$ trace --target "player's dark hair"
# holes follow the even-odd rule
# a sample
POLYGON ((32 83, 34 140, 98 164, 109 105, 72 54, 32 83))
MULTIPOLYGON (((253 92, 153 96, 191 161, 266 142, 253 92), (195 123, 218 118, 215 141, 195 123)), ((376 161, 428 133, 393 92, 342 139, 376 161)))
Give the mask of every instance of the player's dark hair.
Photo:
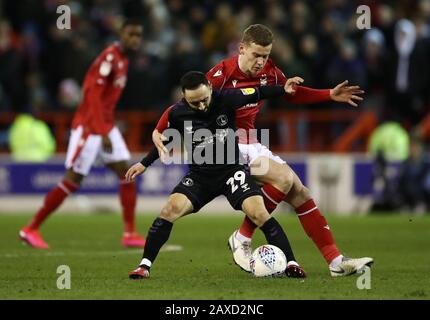
POLYGON ((273 40, 273 34, 271 30, 266 26, 261 24, 254 24, 247 27, 243 33, 242 40, 241 42, 247 44, 255 43, 256 44, 264 47, 269 45, 272 44, 273 40))
POLYGON ((180 81, 182 92, 185 92, 185 90, 193 90, 197 88, 202 84, 208 86, 209 84, 205 74, 201 72, 197 71, 190 71, 183 75, 180 81))
POLYGON ((134 17, 130 17, 132 18, 126 18, 123 22, 121 26, 121 29, 122 31, 125 27, 130 25, 135 26, 141 26, 143 27, 142 19, 140 18, 134 17))

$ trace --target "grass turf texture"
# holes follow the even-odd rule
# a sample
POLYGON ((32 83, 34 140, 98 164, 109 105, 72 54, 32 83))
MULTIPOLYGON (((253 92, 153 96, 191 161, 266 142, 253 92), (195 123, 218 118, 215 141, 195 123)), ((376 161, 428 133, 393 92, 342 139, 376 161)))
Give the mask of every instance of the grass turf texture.
MULTIPOLYGON (((324 260, 302 229, 297 217, 275 214, 288 234, 297 258, 309 275, 305 280, 282 278, 258 279, 242 271, 233 263, 231 254, 227 247, 227 239, 241 221, 242 214, 208 215, 201 213, 176 221, 168 243, 183 246, 181 251, 161 252, 154 266, 149 280, 133 281, 128 279, 127 273, 136 267, 141 258, 141 250, 121 248, 119 241, 122 227, 119 215, 53 215, 41 230, 52 249, 48 251, 38 251, 22 245, 18 240, 17 232, 29 219, 29 215, 0 215, 0 299, 430 299, 430 293, 430 217, 394 216, 340 217, 327 216, 338 245, 345 254, 352 257, 371 256, 376 260, 371 272, 371 290, 360 290, 356 288, 357 275, 339 278, 331 278, 324 260), (68 265, 71 269, 71 290, 58 290, 56 284, 59 276, 56 272, 59 265, 68 265)), ((155 215, 144 215, 138 217, 140 231, 145 234, 155 215)), ((262 232, 257 230, 254 246, 265 243, 262 232)))

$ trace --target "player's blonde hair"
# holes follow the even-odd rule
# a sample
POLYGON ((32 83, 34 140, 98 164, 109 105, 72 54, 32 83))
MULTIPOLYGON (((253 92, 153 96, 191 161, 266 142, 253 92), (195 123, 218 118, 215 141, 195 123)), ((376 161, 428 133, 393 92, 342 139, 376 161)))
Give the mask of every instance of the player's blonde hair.
POLYGON ((272 44, 273 40, 273 34, 271 30, 266 26, 261 24, 253 24, 248 27, 244 30, 241 42, 248 45, 252 43, 263 46, 264 47, 269 45, 272 44))

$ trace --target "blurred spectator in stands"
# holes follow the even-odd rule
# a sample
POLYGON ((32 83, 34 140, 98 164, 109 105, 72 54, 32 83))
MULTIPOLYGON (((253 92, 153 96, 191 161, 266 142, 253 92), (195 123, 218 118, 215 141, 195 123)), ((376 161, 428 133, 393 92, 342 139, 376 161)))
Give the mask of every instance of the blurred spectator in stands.
POLYGON ((24 61, 22 54, 22 42, 18 34, 13 31, 8 20, 0 19, 0 86, 2 89, 2 99, 1 103, 3 108, 15 111, 24 111, 26 104, 26 93, 24 85, 24 74, 25 70, 24 61))
POLYGON ((215 17, 205 25, 201 35, 201 40, 204 47, 210 54, 210 65, 218 63, 220 59, 229 54, 229 49, 237 50, 237 46, 239 41, 242 30, 239 30, 237 21, 230 3, 224 2, 216 6, 215 17))
MULTIPOLYGON (((306 2, 300 1, 295 1, 290 7, 290 20, 289 29, 284 29, 284 33, 290 35, 293 45, 294 50, 298 53, 301 40, 303 36, 308 30, 312 30, 312 21, 309 8, 306 2)), ((284 27, 280 24, 280 31, 284 27)))
POLYGON ((265 9, 266 14, 263 20, 263 24, 268 26, 272 30, 276 30, 284 37, 291 36, 291 29, 290 31, 288 23, 290 19, 289 14, 289 10, 286 10, 282 5, 282 4, 277 1, 267 1, 265 9))
POLYGON ((73 79, 68 78, 61 81, 59 85, 58 96, 59 106, 65 110, 75 111, 79 104, 81 99, 81 89, 79 84, 73 79))
POLYGON ((10 128, 9 135, 9 144, 12 157, 15 161, 28 162, 42 162, 47 160, 55 153, 56 143, 51 131, 47 124, 42 121, 35 118, 30 114, 20 114, 15 119, 10 128))
POLYGON ((398 196, 397 192, 398 188, 397 172, 390 163, 396 162, 398 163, 406 160, 409 156, 409 136, 406 130, 397 122, 386 122, 377 127, 373 132, 369 141, 369 154, 374 158, 373 175, 374 201, 371 211, 390 211, 399 208, 401 204, 401 200, 398 196))
POLYGON ((422 139, 419 135, 412 134, 410 141, 410 155, 402 164, 400 169, 398 187, 397 191, 399 196, 402 200, 402 208, 417 213, 422 213, 429 210, 430 200, 430 187, 429 183, 430 177, 430 160, 425 151, 424 141, 422 139))
POLYGON ((348 79, 350 83, 362 87, 366 87, 366 78, 364 62, 359 58, 356 45, 349 39, 342 40, 338 49, 338 53, 331 61, 328 67, 326 77, 326 86, 333 86, 347 79, 348 79))
POLYGON ((256 20, 257 22, 256 12, 256 8, 250 5, 246 4, 240 11, 236 16, 237 18, 237 22, 239 30, 245 30, 249 25, 254 24, 256 20))
POLYGON ((417 38, 415 25, 410 20, 402 19, 396 23, 394 35, 394 50, 391 51, 388 59, 387 70, 385 74, 386 83, 387 111, 391 111, 390 117, 403 122, 408 126, 417 124, 422 119, 426 112, 426 108, 429 101, 430 79, 430 49, 428 39, 417 38))
POLYGON ((190 27, 185 20, 183 21, 179 21, 176 25, 176 34, 174 44, 172 49, 175 54, 172 54, 169 61, 169 74, 166 80, 169 84, 169 88, 173 88, 178 83, 183 74, 184 74, 190 70, 201 70, 206 71, 208 67, 204 58, 204 53, 200 42, 198 42, 191 32, 190 27))
POLYGON ((368 105, 370 109, 378 113, 379 116, 383 116, 384 108, 384 97, 383 86, 385 79, 384 69, 385 47, 385 39, 383 34, 378 28, 374 28, 367 31, 364 35, 362 44, 363 44, 364 63, 366 74, 366 80, 367 86, 364 88, 366 92, 366 98, 363 105, 364 106, 368 105))
MULTIPOLYGON (((302 75, 307 86, 322 88, 349 78, 351 83, 368 86, 365 102, 374 109, 381 104, 378 94, 384 89, 384 97, 387 102, 385 110, 394 110, 414 124, 425 111, 430 99, 430 49, 430 0, 400 1, 298 1, 267 0, 258 2, 237 1, 157 0, 130 0, 124 1, 106 0, 88 1, 72 0, 64 2, 59 0, 37 1, 2 0, 0 6, 0 109, 24 110, 36 94, 45 109, 55 110, 64 103, 61 83, 68 78, 81 83, 90 62, 105 45, 113 39, 122 16, 140 17, 147 30, 143 50, 130 63, 127 87, 119 104, 121 109, 132 110, 161 109, 168 102, 176 83, 175 78, 185 70, 196 69, 204 71, 224 58, 236 53, 240 34, 245 27, 253 23, 263 23, 271 27, 276 36, 273 48, 273 58, 287 75, 302 75), (415 43, 410 53, 395 41, 394 28, 398 18, 407 17, 415 24, 415 41, 406 40, 406 43, 415 43), (356 9, 359 4, 368 4, 372 11, 372 29, 366 32, 357 30, 355 22, 357 17, 356 9), (57 30, 55 21, 58 17, 56 10, 59 4, 68 4, 72 13, 72 30, 57 30), (409 65, 405 70, 405 60, 409 65)), ((410 29, 399 22, 398 27, 405 39, 412 39, 410 29)), ((331 104, 323 104, 316 107, 329 108, 331 104)), ((285 107, 276 103, 270 106, 285 107)))

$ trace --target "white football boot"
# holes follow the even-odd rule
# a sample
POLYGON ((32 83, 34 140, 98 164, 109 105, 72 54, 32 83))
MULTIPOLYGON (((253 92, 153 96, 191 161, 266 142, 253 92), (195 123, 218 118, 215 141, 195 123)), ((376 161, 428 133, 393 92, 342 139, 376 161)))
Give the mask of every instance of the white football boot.
POLYGON ((368 257, 360 258, 351 258, 343 257, 342 260, 337 267, 329 267, 330 273, 332 277, 337 277, 351 275, 357 273, 362 273, 367 265, 370 267, 373 263, 373 258, 368 257))
POLYGON ((247 272, 251 272, 250 261, 252 254, 251 241, 242 242, 236 238, 237 230, 229 237, 228 244, 229 247, 232 252, 234 261, 240 268, 247 272))

